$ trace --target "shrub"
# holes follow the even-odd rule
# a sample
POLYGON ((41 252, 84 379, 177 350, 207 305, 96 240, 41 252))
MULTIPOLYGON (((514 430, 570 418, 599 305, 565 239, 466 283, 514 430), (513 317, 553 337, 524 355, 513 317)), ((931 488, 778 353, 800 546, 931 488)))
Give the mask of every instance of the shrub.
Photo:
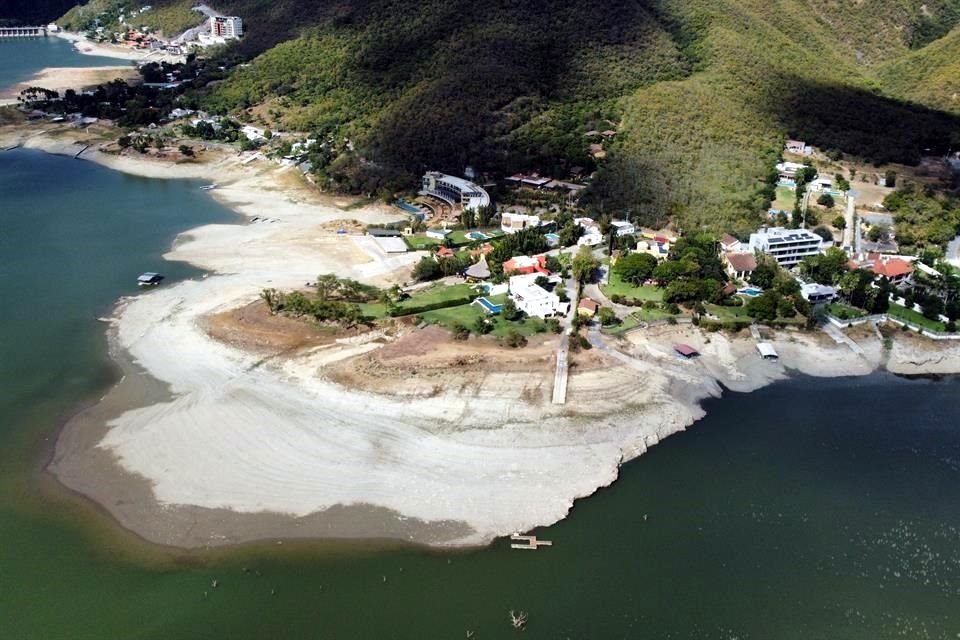
POLYGON ((545 323, 546 329, 555 334, 561 333, 562 329, 559 321, 555 318, 548 318, 545 323))
POLYGON ((463 341, 468 340, 471 331, 461 322, 457 321, 450 326, 451 333, 454 340, 463 341))
POLYGON ((519 332, 515 330, 510 330, 506 336, 506 344, 511 348, 520 348, 527 345, 527 338, 519 332))

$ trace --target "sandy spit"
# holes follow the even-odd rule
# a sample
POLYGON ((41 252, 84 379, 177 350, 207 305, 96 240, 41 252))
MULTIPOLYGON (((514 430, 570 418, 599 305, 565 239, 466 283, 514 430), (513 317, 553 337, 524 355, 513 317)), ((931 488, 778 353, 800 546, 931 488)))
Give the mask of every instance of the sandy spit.
POLYGON ((15 98, 22 90, 33 87, 40 87, 61 92, 67 89, 80 89, 96 86, 117 79, 133 80, 139 79, 139 75, 135 68, 128 66, 109 66, 107 67, 54 67, 44 68, 26 80, 0 91, 0 97, 7 99, 15 98))
MULTIPOLYGON (((211 194, 246 217, 248 224, 202 226, 182 235, 165 258, 199 265, 212 275, 125 299, 118 306, 110 330, 112 347, 127 376, 120 385, 63 430, 51 469, 64 484, 101 502, 124 526, 151 541, 190 548, 272 538, 333 536, 395 538, 442 546, 483 544, 498 536, 553 523, 565 517, 575 500, 615 481, 620 465, 703 416, 700 400, 721 394, 721 386, 749 392, 796 371, 816 376, 864 375, 878 368, 888 356, 874 337, 862 356, 820 334, 782 332, 769 336, 782 355, 779 363, 761 361, 749 336, 706 335, 693 327, 663 327, 634 333, 611 344, 610 367, 572 374, 567 406, 530 401, 525 388, 508 375, 470 392, 452 383, 429 397, 403 397, 359 391, 334 384, 323 372, 332 361, 345 362, 377 344, 346 344, 277 359, 246 352, 212 338, 202 329, 205 317, 252 302, 262 287, 297 288, 325 271, 383 285, 405 278, 418 255, 386 256, 363 236, 337 235, 329 229, 333 221, 351 217, 366 223, 394 219, 394 212, 374 206, 344 208, 304 185, 296 174, 262 161, 242 167, 235 156, 222 156, 201 164, 170 165, 91 150, 81 157, 127 172, 154 177, 199 177, 219 185, 211 194), (677 340, 695 345, 705 354, 698 361, 680 361, 670 351, 677 340)), ((27 146, 63 153, 77 152, 72 140, 36 136, 21 140, 27 146)))

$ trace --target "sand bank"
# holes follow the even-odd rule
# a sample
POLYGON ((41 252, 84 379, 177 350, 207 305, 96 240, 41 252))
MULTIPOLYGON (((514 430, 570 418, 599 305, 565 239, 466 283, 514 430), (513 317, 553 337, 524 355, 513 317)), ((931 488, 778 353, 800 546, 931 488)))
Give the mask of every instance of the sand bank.
POLYGON ((123 66, 119 66, 73 68, 69 67, 53 67, 45 68, 38 72, 28 79, 5 89, 0 90, 0 97, 10 99, 15 98, 22 90, 33 87, 40 87, 61 92, 67 89, 75 89, 79 91, 88 87, 93 87, 116 79, 133 80, 140 77, 136 69, 131 66, 123 66))
POLYGON ((154 60, 158 61, 161 59, 147 51, 133 49, 129 47, 105 43, 96 43, 89 41, 83 34, 61 31, 54 34, 58 37, 72 42, 76 50, 83 55, 114 58, 135 61, 154 60))
MULTIPOLYGON (((265 162, 241 166, 236 156, 214 155, 205 162, 176 165, 102 153, 95 148, 81 156, 124 171, 156 177, 199 177, 221 185, 210 193, 256 223, 203 226, 182 235, 165 258, 188 262, 211 271, 211 276, 166 287, 121 301, 111 326, 111 345, 127 376, 102 402, 66 425, 50 468, 65 484, 96 499, 124 525, 150 540, 180 546, 218 545, 274 537, 391 537, 438 545, 482 544, 497 536, 555 522, 565 516, 575 501, 616 480, 620 465, 703 416, 699 401, 729 388, 747 392, 798 371, 813 375, 863 375, 893 358, 876 336, 865 335, 863 356, 821 334, 784 331, 767 336, 782 354, 779 363, 761 360, 748 333, 738 336, 667 326, 635 332, 621 340, 605 339, 607 349, 575 356, 567 405, 550 405, 551 373, 541 362, 554 347, 548 340, 531 347, 529 362, 513 362, 468 344, 461 359, 444 340, 410 331, 351 337, 283 353, 244 348, 210 335, 209 319, 252 302, 262 287, 294 288, 325 272, 385 285, 406 278, 417 254, 384 255, 362 237, 335 234, 336 222, 346 217, 368 222, 391 220, 396 213, 374 205, 344 208, 303 185, 296 173, 265 162), (699 347, 701 359, 678 360, 670 348, 677 340, 699 347)), ((22 140, 28 146, 64 153, 77 149, 72 139, 39 136, 22 140)))

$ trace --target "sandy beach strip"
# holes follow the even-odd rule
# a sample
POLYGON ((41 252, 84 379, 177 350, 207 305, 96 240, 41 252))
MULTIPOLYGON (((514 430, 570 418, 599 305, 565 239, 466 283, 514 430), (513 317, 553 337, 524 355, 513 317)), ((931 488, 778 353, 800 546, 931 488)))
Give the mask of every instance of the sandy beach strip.
POLYGON ((80 54, 93 56, 113 58, 134 61, 143 61, 149 59, 155 59, 155 56, 151 56, 149 51, 138 50, 125 46, 91 42, 82 34, 64 31, 59 31, 52 35, 71 42, 80 54))
POLYGON ((60 92, 70 89, 81 90, 89 87, 93 87, 117 79, 122 79, 128 81, 138 81, 140 76, 135 67, 128 65, 101 67, 54 67, 44 68, 29 78, 12 86, 0 90, 0 98, 14 99, 24 90, 28 88, 39 87, 60 92))
MULTIPOLYGON (((215 339, 204 330, 206 318, 252 302, 262 287, 295 288, 325 272, 383 285, 405 278, 419 254, 383 255, 359 236, 335 234, 330 225, 345 217, 368 223, 399 219, 397 213, 379 205, 342 207, 304 184, 296 173, 262 160, 242 167, 237 156, 220 155, 209 162, 179 165, 103 153, 94 148, 81 157, 124 171, 156 177, 200 177, 219 186, 209 193, 255 224, 207 225, 182 234, 165 258, 206 268, 212 275, 162 288, 121 301, 111 325, 111 344, 128 375, 102 402, 64 428, 51 469, 64 484, 101 502, 123 525, 149 540, 188 548, 270 538, 322 536, 392 538, 443 546, 483 544, 498 536, 556 522, 566 516, 575 501, 616 480, 620 465, 703 416, 698 402, 727 388, 747 392, 796 372, 827 376, 864 375, 895 359, 919 362, 923 344, 885 351, 878 337, 864 336, 862 356, 818 333, 778 331, 767 336, 781 354, 780 362, 762 361, 749 334, 705 333, 693 326, 657 327, 608 341, 623 358, 610 358, 608 367, 571 374, 568 405, 545 402, 551 386, 535 375, 490 374, 481 384, 467 385, 453 372, 429 394, 384 394, 339 385, 326 374, 335 363, 346 366, 383 342, 353 342, 315 348, 287 357, 267 357, 215 339), (686 362, 671 352, 673 342, 686 342, 701 350, 701 358, 686 362)), ((54 140, 41 135, 24 140, 27 146, 65 153, 77 148, 70 136, 54 140)), ((413 376, 396 384, 424 385, 413 376)), ((959 364, 955 353, 942 368, 959 364)))

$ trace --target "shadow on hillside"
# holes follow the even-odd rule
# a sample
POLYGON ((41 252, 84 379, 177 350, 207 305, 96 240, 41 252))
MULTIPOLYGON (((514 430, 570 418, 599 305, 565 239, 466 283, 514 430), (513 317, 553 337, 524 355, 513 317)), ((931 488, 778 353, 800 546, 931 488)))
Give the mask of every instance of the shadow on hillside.
POLYGON ((960 117, 916 105, 905 103, 864 90, 845 86, 812 83, 795 79, 794 90, 787 93, 774 114, 783 124, 791 136, 822 149, 836 149, 846 153, 858 155, 878 164, 893 162, 916 165, 924 155, 941 154, 960 145, 960 117))

